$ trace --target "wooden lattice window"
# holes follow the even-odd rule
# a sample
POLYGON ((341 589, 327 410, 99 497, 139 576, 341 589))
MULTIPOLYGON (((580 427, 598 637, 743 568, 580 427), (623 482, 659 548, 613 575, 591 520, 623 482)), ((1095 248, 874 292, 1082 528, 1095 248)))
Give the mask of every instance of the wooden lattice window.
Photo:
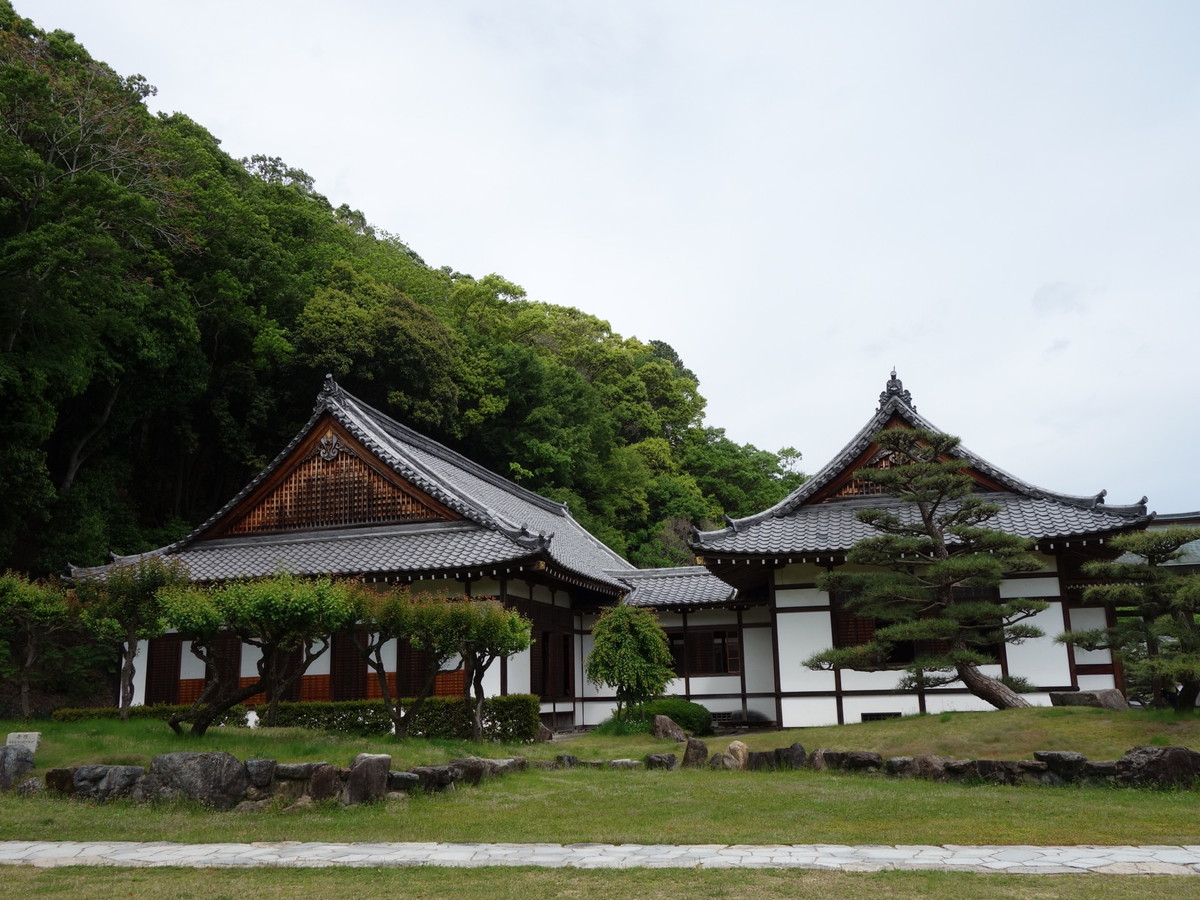
POLYGON ((329 431, 285 478, 244 516, 229 527, 226 533, 231 535, 391 523, 442 518, 440 514, 411 493, 403 490, 371 466, 344 442, 329 431))
MULTIPOLYGON (((836 498, 841 498, 865 496, 880 496, 886 493, 883 487, 877 483, 867 478, 856 475, 832 496, 836 498)), ((862 469, 869 469, 884 470, 892 467, 892 456, 884 454, 874 458, 862 469)))

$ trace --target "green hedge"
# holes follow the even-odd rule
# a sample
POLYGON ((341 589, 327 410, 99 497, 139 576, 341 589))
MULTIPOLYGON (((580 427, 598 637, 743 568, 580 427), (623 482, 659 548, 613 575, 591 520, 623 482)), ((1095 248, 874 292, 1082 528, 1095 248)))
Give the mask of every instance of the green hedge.
POLYGON ((699 704, 676 697, 659 699, 628 708, 625 714, 626 721, 646 723, 648 731, 656 715, 666 715, 678 724, 683 731, 694 736, 707 736, 713 734, 712 718, 711 711, 699 704))
MULTIPOLYGON (((52 721, 68 723, 92 719, 108 718, 115 719, 119 717, 119 709, 115 707, 93 707, 89 708, 59 708, 51 714, 52 721)), ((131 706, 129 710, 129 719, 158 719, 166 721, 179 711, 185 712, 191 709, 191 705, 156 704, 131 706)), ((233 707, 213 724, 243 727, 248 724, 246 707, 239 705, 233 707)))
MULTIPOLYGON (((278 707, 276 724, 281 727, 300 727, 373 737, 392 733, 392 723, 381 701, 307 702, 281 702, 278 707)), ((484 716, 485 736, 488 740, 521 743, 534 741, 538 733, 540 700, 534 695, 509 695, 485 700, 484 716)), ((469 701, 459 697, 432 697, 427 699, 409 729, 409 735, 419 737, 441 737, 469 739, 472 731, 469 701)))

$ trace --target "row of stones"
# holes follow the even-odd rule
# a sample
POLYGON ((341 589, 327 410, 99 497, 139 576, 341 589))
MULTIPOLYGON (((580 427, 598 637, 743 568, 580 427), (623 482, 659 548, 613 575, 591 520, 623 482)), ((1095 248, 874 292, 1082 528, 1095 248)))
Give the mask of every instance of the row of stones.
POLYGON ((217 809, 259 809, 273 802, 302 806, 326 800, 337 800, 348 806, 415 791, 435 792, 453 789, 457 782, 478 783, 480 779, 523 769, 527 763, 522 757, 494 760, 476 758, 459 759, 442 766, 421 766, 402 771, 392 769, 389 754, 360 754, 348 769, 322 762, 288 764, 269 759, 252 759, 242 762, 227 752, 173 752, 154 757, 149 768, 124 765, 88 765, 47 770, 45 778, 29 777, 34 768, 34 755, 25 747, 0 747, 0 789, 14 789, 22 795, 44 790, 81 799, 101 801, 125 797, 135 802, 157 802, 181 799, 192 800, 217 809))

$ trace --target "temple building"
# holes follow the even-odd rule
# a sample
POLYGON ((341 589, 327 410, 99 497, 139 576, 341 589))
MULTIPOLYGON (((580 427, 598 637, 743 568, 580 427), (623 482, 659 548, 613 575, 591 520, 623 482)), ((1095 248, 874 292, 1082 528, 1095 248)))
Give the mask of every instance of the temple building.
MULTIPOLYGON (((869 637, 872 622, 848 614, 815 585, 819 574, 844 565, 847 551, 873 531, 854 516, 857 510, 897 503, 855 473, 885 463, 872 437, 886 427, 940 430, 921 417, 894 372, 871 419, 835 458, 784 500, 767 510, 692 537, 697 566, 639 571, 575 522, 568 509, 482 467, 361 402, 327 377, 311 418, 279 456, 216 514, 183 539, 153 553, 178 558, 196 581, 210 582, 275 574, 331 575, 434 591, 450 596, 496 597, 533 621, 534 646, 488 671, 490 693, 533 693, 541 697, 543 721, 556 728, 596 725, 610 714, 614 699, 582 676, 592 627, 602 607, 622 602, 655 609, 668 634, 678 676, 667 691, 707 705, 719 720, 757 720, 792 726, 850 722, 901 714, 987 708, 961 686, 903 694, 894 691, 900 672, 810 671, 801 664, 811 653, 869 637)), ((1108 652, 1071 649, 1052 640, 1061 630, 1104 626, 1109 612, 1082 604, 1082 562, 1105 555, 1108 536, 1147 525, 1146 500, 1131 506, 1106 506, 1103 493, 1088 498, 1063 495, 1029 485, 961 447, 957 452, 981 495, 1001 508, 989 525, 1035 541, 1041 570, 1010 577, 999 586, 999 596, 1044 598, 1049 607, 1034 618, 1046 637, 1000 648, 988 675, 1017 674, 1037 686, 1030 702, 1045 704, 1047 691, 1121 687, 1121 674, 1108 652)), ((206 683, 204 667, 188 650, 187 636, 174 634, 148 642, 139 655, 136 702, 191 702, 206 683)), ((295 687, 294 699, 331 700, 378 696, 378 689, 349 635, 333 635, 331 651, 320 658, 295 687)), ((395 690, 410 693, 415 667, 402 647, 393 647, 395 690)), ((255 648, 241 647, 240 675, 248 680, 255 674, 255 648)), ((462 674, 448 673, 440 678, 439 693, 460 693, 462 674)), ((75 578, 101 574, 99 568, 72 570, 75 578)))

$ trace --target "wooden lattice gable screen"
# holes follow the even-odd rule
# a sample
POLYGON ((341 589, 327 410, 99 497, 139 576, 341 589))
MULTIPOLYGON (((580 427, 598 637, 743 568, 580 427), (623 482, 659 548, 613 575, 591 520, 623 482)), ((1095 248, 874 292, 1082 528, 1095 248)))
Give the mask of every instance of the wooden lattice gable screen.
POLYGON ((318 424, 309 437, 298 446, 290 458, 229 515, 213 536, 232 536, 424 521, 452 521, 462 517, 379 463, 374 455, 331 419, 318 424))

